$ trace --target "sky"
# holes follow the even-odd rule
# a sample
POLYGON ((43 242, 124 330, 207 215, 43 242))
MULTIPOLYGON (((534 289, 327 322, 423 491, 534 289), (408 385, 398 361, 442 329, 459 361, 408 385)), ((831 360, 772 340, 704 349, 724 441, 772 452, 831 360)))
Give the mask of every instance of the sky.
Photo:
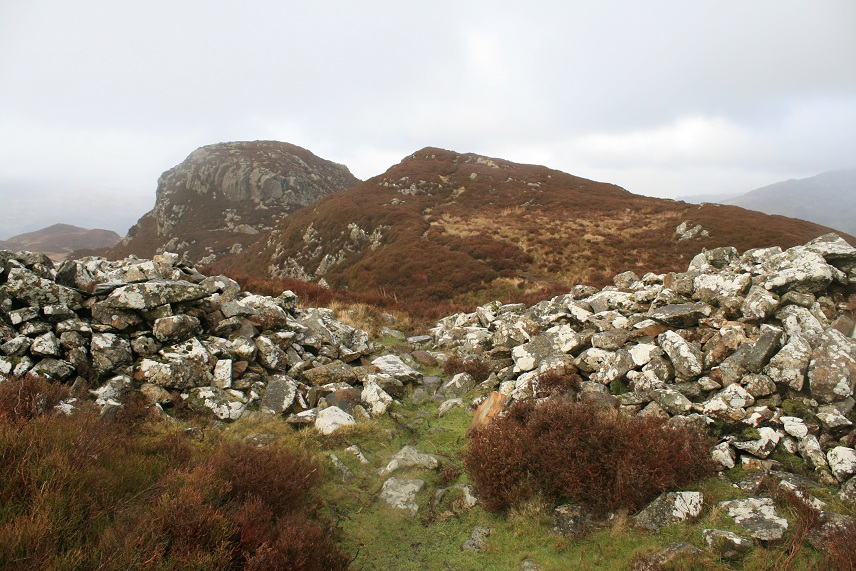
POLYGON ((656 197, 742 193, 783 180, 808 177, 824 171, 856 167, 856 3, 852 0, 556 0, 552 1, 262 0, 0 0, 0 239, 57 223, 111 229, 121 234, 154 206, 157 177, 201 146, 224 141, 281 140, 301 146, 324 158, 344 164, 361 180, 376 176, 418 149, 431 146, 542 165, 656 197))

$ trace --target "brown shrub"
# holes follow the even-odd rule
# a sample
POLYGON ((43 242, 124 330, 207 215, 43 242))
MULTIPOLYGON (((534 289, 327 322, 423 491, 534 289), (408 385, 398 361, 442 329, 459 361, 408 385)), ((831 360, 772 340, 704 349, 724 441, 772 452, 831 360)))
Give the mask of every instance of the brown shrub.
POLYGON ((511 407, 509 414, 475 433, 465 454, 465 464, 473 478, 488 511, 499 511, 518 506, 536 491, 551 500, 571 500, 582 503, 594 511, 602 513, 622 508, 635 511, 662 492, 696 482, 714 473, 709 451, 712 443, 700 433, 689 428, 670 427, 663 420, 623 416, 615 411, 591 408, 557 397, 537 406, 527 403, 519 403, 511 407))
POLYGON ((827 561, 830 565, 830 569, 834 569, 842 571, 856 571, 856 551, 853 546, 856 545, 856 525, 850 524, 839 528, 829 534, 825 542, 823 552, 827 561))
POLYGON ((331 527, 324 529, 300 515, 294 514, 281 518, 277 523, 277 533, 275 541, 263 544, 247 562, 245 569, 249 571, 276 571, 280 570, 303 571, 344 571, 349 567, 350 561, 345 555, 336 549, 335 534, 331 527))
POLYGON ((233 444, 224 448, 213 461, 219 475, 231 485, 227 497, 232 500, 244 502, 257 497, 274 513, 280 515, 296 512, 306 507, 320 483, 323 469, 309 454, 298 451, 272 447, 257 448, 244 444, 233 444))
POLYGON ((579 391, 581 385, 582 379, 573 365, 569 365, 559 369, 551 369, 539 374, 536 379, 537 397, 543 397, 556 396, 579 391))
POLYGON ((32 375, 28 375, 22 378, 16 377, 10 377, 4 381, 0 379, 0 422, 6 422, 14 424, 23 424, 42 414, 51 413, 54 407, 63 400, 70 397, 70 390, 65 386, 32 375))
POLYGON ((479 383, 485 381, 489 376, 492 371, 490 363, 481 357, 469 355, 463 358, 456 356, 449 356, 443 366, 444 373, 450 376, 464 372, 468 373, 479 383))

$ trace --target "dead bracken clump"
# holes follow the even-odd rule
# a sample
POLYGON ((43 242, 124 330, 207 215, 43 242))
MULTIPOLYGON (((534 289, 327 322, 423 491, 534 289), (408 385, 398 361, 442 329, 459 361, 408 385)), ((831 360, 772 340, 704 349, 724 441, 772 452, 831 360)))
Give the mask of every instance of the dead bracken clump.
POLYGON ((661 493, 697 482, 713 474, 709 439, 700 432, 689 427, 672 427, 662 419, 629 417, 612 410, 587 407, 566 398, 553 398, 539 405, 529 402, 515 403, 506 415, 474 433, 465 455, 465 465, 475 481, 481 501, 486 510, 496 512, 519 506, 522 501, 539 494, 552 501, 569 500, 583 504, 596 513, 604 513, 623 508, 635 512, 661 493))
POLYGON ((44 379, 32 375, 28 375, 22 378, 10 377, 5 380, 0 376, 0 422, 15 424, 21 424, 31 420, 42 414, 52 412, 54 407, 64 400, 70 397, 71 393, 68 387, 54 383, 50 383, 44 379))

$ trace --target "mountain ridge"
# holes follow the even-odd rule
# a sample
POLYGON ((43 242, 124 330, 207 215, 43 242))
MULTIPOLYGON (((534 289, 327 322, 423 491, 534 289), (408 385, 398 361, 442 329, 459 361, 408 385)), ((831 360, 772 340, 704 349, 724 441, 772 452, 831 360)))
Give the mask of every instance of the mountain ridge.
POLYGON ((224 262, 228 266, 253 275, 321 280, 333 287, 380 292, 400 298, 421 301, 457 300, 479 302, 492 298, 510 299, 519 294, 586 281, 603 285, 609 273, 630 270, 645 272, 673 271, 685 264, 698 248, 730 243, 741 250, 765 246, 791 247, 831 230, 816 224, 753 212, 733 206, 697 205, 636 195, 616 185, 592 181, 539 165, 522 165, 501 159, 428 147, 409 155, 382 174, 294 212, 254 246, 224 262), (686 241, 675 230, 684 223, 700 232, 686 241))

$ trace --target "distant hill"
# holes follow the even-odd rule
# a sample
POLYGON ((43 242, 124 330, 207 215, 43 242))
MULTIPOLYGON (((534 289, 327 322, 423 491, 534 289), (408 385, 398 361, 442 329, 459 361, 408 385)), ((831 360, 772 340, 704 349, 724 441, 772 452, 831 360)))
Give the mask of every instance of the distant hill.
POLYGON ((190 154, 185 161, 162 174, 158 181, 155 206, 130 229, 128 235, 111 253, 111 257, 123 257, 133 253, 144 258, 165 251, 187 254, 192 260, 209 262, 228 253, 238 252, 252 244, 296 208, 312 203, 323 196, 349 188, 359 182, 345 166, 318 157, 306 149, 287 143, 271 141, 221 143, 202 147, 190 154))
POLYGON ((23 250, 46 253, 55 260, 65 259, 71 252, 84 250, 103 251, 114 246, 121 240, 121 236, 111 230, 97 229, 88 229, 66 224, 56 224, 43 229, 18 235, 0 242, 0 249, 15 251, 23 250))
POLYGON ((403 300, 479 302, 494 299, 509 300, 540 291, 565 288, 576 283, 605 284, 613 273, 629 270, 644 272, 684 271, 690 259, 702 248, 730 244, 741 250, 764 246, 793 247, 831 230, 818 224, 755 212, 732 206, 700 205, 635 195, 615 185, 592 181, 541 166, 516 164, 505 160, 427 147, 411 155, 382 174, 292 213, 275 227, 267 238, 224 262, 225 266, 254 275, 319 280, 323 278, 330 286, 366 292, 380 292, 403 300), (688 232, 675 233, 679 225, 688 232))
POLYGON ((725 201, 725 203, 770 214, 777 214, 810 221, 828 226, 847 233, 856 234, 856 169, 829 171, 806 179, 794 179, 773 184, 725 201))

